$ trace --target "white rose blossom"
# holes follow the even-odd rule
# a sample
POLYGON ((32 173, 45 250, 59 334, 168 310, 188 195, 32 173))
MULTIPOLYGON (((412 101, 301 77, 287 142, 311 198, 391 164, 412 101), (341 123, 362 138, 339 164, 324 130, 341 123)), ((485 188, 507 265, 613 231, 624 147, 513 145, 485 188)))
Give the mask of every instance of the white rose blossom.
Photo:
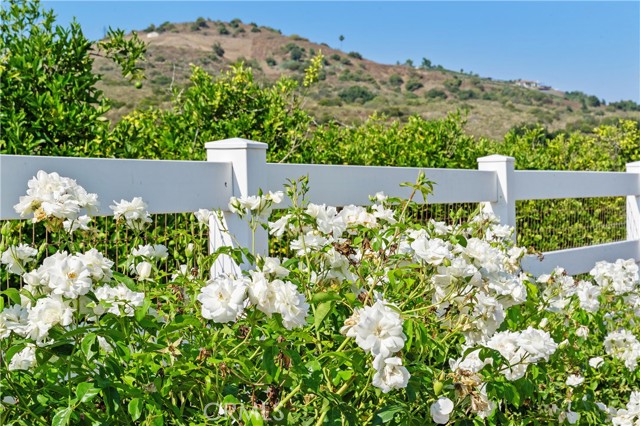
POLYGON ((604 359, 601 357, 591 357, 588 362, 591 367, 595 369, 599 368, 600 366, 604 364, 604 359))
POLYGON ((402 360, 398 357, 393 357, 383 358, 379 356, 374 359, 374 367, 376 371, 373 377, 372 382, 373 385, 381 389, 383 393, 387 393, 393 389, 405 388, 407 386, 410 374, 406 368, 402 364, 402 360))
POLYGON ((35 260, 38 250, 25 244, 20 244, 17 246, 11 246, 3 252, 0 258, 1 263, 7 266, 8 272, 19 275, 27 272, 25 266, 35 260))
POLYGON ((567 377, 565 383, 567 386, 574 387, 578 386, 584 382, 585 378, 582 376, 576 374, 572 374, 567 377))
POLYGON ((35 353, 35 345, 29 343, 26 347, 12 357, 11 361, 8 366, 8 371, 23 370, 30 370, 35 367, 37 363, 35 353))
POLYGON ((375 357, 381 354, 383 358, 391 356, 402 349, 406 340, 406 337, 403 331, 403 322, 398 312, 392 308, 386 305, 384 301, 378 300, 371 306, 366 306, 358 311, 359 319, 351 330, 352 335, 354 336, 358 345, 364 350, 371 353, 375 357))
POLYGON ((620 330, 609 333, 605 338, 604 342, 605 352, 615 358, 623 361, 629 370, 633 371, 637 368, 638 359, 640 356, 640 343, 633 333, 627 330, 621 329, 620 330))
POLYGON ((435 402, 430 406, 430 413, 433 421, 437 424, 445 424, 449 422, 450 416, 453 411, 454 405, 450 399, 445 397, 441 397, 435 402))
POLYGON ((40 170, 28 183, 27 196, 20 196, 19 203, 14 206, 15 211, 24 217, 31 213, 35 214, 32 220, 34 223, 48 219, 55 218, 63 222, 64 220, 75 221, 83 208, 89 213, 94 213, 99 205, 96 194, 89 193, 73 179, 62 177, 57 173, 50 173, 40 170))
POLYGON ((98 316, 106 313, 110 313, 119 316, 133 316, 135 312, 135 308, 142 306, 144 299, 144 293, 140 292, 134 292, 122 283, 118 283, 116 286, 104 285, 95 289, 94 293, 99 302, 92 306, 93 313, 98 316))
POLYGON ((123 199, 119 202, 114 201, 115 204, 109 207, 114 211, 114 216, 117 221, 124 221, 127 227, 136 231, 140 231, 144 229, 147 224, 152 222, 150 215, 147 210, 148 206, 140 197, 134 197, 130 202, 123 199))
POLYGON ((50 329, 54 326, 58 324, 66 326, 72 323, 73 317, 75 310, 70 306, 70 302, 63 299, 61 295, 57 294, 38 299, 34 307, 29 310, 27 331, 29 337, 39 342, 45 340, 50 329))
POLYGON ((213 320, 214 322, 221 323, 236 321, 244 310, 247 290, 247 279, 234 279, 230 277, 220 276, 208 282, 207 286, 203 287, 197 297, 197 300, 202 304, 201 311, 204 318, 213 320))

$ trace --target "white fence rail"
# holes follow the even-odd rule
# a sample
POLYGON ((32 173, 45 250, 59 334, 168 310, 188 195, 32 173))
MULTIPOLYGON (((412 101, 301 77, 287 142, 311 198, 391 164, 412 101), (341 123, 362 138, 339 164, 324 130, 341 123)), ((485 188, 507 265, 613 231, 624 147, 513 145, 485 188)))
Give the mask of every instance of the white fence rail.
MULTIPOLYGON (((225 227, 213 226, 210 238, 212 248, 232 242, 224 227, 234 234, 239 244, 249 244, 250 234, 245 224, 226 210, 230 196, 254 195, 259 190, 280 190, 287 180, 309 175, 310 186, 309 201, 339 206, 349 204, 369 204, 368 196, 380 191, 392 196, 407 197, 411 191, 398 185, 403 182, 415 181, 420 171, 424 171, 428 179, 435 182, 434 192, 428 199, 428 203, 478 202, 501 218, 501 222, 516 227, 515 200, 627 196, 627 241, 543 253, 542 262, 535 256, 528 256, 523 262, 523 268, 535 275, 548 272, 557 266, 562 266, 571 274, 588 272, 596 261, 630 258, 640 261, 640 162, 627 164, 627 172, 591 172, 515 171, 513 158, 495 155, 478 159, 478 170, 276 164, 266 163, 266 144, 239 139, 206 143, 207 161, 174 161, 95 159, 0 155, 0 220, 18 219, 13 206, 26 191, 26 182, 40 170, 55 172, 75 179, 90 192, 97 193, 102 203, 99 214, 110 215, 110 202, 140 196, 147 202, 151 213, 175 213, 196 211, 200 208, 211 208, 224 210, 225 227)), ((265 253, 268 247, 267 234, 261 231, 257 236, 256 250, 265 253)), ((217 266, 222 269, 236 267, 226 258, 217 266)))

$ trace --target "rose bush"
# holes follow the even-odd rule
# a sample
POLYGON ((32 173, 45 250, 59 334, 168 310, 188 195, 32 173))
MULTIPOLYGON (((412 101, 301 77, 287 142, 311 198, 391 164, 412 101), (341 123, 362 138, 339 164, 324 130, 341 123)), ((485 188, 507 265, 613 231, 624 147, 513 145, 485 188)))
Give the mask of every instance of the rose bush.
MULTIPOLYGON (((279 241, 278 257, 258 257, 248 248, 223 247, 208 255, 205 247, 189 246, 183 263, 176 263, 166 247, 149 239, 151 222, 143 199, 113 201, 114 219, 134 235, 128 256, 121 256, 116 263, 84 241, 91 230, 91 214, 99 201, 73 180, 41 171, 28 184, 27 193, 14 208, 56 236, 57 243, 32 247, 21 243, 2 248, 1 262, 7 271, 19 278, 22 286, 5 290, 0 301, 0 423, 9 425, 66 424, 354 424, 422 425, 427 424, 633 424, 640 416, 637 364, 640 353, 637 320, 640 310, 638 267, 631 260, 597 264, 588 276, 573 278, 560 268, 535 280, 521 271, 520 260, 526 251, 513 245, 510 229, 482 211, 469 222, 454 226, 415 218, 414 210, 431 185, 421 176, 407 201, 376 194, 369 207, 349 206, 338 208, 305 202, 306 180, 291 181, 286 191, 293 207, 271 216, 285 194, 278 192, 231 199, 229 209, 247 220, 254 231, 262 225, 279 241), (236 275, 211 275, 210 268, 221 254, 247 267, 236 275)), ((197 226, 206 227, 218 214, 202 209, 193 216, 197 226)))

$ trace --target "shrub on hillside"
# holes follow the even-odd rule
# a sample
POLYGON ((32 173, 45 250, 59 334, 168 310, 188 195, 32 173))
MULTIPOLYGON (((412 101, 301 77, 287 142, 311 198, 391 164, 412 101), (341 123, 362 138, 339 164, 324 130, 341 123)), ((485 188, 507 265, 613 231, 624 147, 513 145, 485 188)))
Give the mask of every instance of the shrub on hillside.
POLYGON ((376 96, 367 88, 363 86, 351 86, 347 88, 340 91, 338 95, 342 100, 348 103, 358 103, 362 104, 369 101, 376 96))
POLYGON ((423 83, 417 78, 416 77, 412 77, 406 82, 405 87, 405 89, 410 92, 414 92, 423 87, 423 83))
POLYGON ((425 97, 429 99, 447 99, 447 95, 445 91, 438 89, 434 88, 429 90, 425 93, 425 97))
POLYGON ((212 48, 215 55, 219 57, 223 57, 225 53, 225 51, 224 49, 219 42, 217 42, 213 44, 212 48))
POLYGON ((400 75, 396 74, 392 74, 389 78, 389 84, 393 87, 400 87, 404 82, 404 81, 400 75))

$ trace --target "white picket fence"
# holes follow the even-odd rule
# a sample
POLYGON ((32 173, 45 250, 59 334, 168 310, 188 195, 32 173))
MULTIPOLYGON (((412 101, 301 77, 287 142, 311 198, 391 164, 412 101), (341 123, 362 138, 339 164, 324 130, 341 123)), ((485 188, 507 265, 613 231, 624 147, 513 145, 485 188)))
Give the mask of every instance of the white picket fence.
MULTIPOLYGON (((339 206, 354 204, 365 205, 370 203, 368 196, 380 191, 391 196, 408 197, 411 190, 398 184, 415 181, 420 171, 436 184, 428 202, 433 204, 472 202, 483 203, 483 207, 494 212, 503 223, 516 227, 515 201, 521 200, 627 196, 627 240, 623 241, 544 253, 542 262, 537 256, 527 256, 523 262, 524 269, 536 275, 548 272, 557 266, 562 266, 571 274, 588 272, 598 260, 614 261, 619 258, 640 260, 640 162, 630 163, 624 172, 514 171, 514 158, 497 155, 479 158, 477 170, 290 164, 266 163, 266 144, 236 138, 206 143, 207 161, 132 160, 0 155, 0 220, 20 219, 12 207, 26 191, 26 182, 40 170, 57 173, 77 180, 87 191, 97 193, 101 201, 100 215, 112 215, 109 206, 112 202, 139 196, 146 200, 151 214, 192 212, 202 208, 221 209, 226 223, 211 222, 210 249, 232 242, 226 230, 234 235, 238 244, 249 246, 251 237, 247 225, 227 211, 229 198, 256 194, 258 190, 271 191, 281 190, 288 179, 309 175, 309 202, 339 206)), ((268 246, 267 233, 259 229, 255 242, 256 252, 266 253, 268 246)), ((236 267, 227 259, 221 259, 217 267, 223 270, 236 267)))

